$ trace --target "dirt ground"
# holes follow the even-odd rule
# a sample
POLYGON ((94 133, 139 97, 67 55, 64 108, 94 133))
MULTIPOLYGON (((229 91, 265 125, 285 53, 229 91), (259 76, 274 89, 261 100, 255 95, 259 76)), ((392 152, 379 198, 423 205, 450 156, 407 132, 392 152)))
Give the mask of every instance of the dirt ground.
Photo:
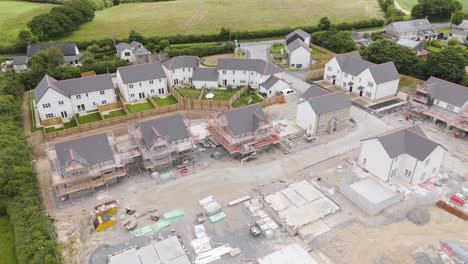
POLYGON ((224 54, 209 56, 202 58, 204 61, 202 62, 206 65, 215 67, 217 64, 217 60, 220 58, 234 58, 234 54, 230 53, 231 54, 224 54))

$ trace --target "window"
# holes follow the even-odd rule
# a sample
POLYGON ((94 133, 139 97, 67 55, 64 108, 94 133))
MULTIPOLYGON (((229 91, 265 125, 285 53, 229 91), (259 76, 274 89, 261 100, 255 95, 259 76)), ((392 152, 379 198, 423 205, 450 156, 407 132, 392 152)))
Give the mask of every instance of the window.
POLYGON ((321 114, 320 117, 320 119, 324 119, 325 118, 325 114, 321 114))
POLYGON ((407 170, 405 170, 405 176, 407 177, 411 177, 411 171, 407 170))
POLYGON ((93 102, 93 105, 96 105, 96 102, 93 102))
POLYGON ((58 101, 59 106, 60 105, 63 105, 64 103, 64 101, 58 101))
POLYGON ((162 79, 159 79, 160 84, 162 81, 162 79))
POLYGON ((332 71, 332 67, 328 66, 327 69, 328 71, 332 71))
POLYGON ((246 72, 246 71, 243 72, 245 76, 246 72))
POLYGON ((188 68, 188 72, 191 72, 191 68, 188 68))
POLYGON ((86 93, 86 97, 88 97, 88 93, 86 93))
POLYGON ((241 80, 240 83, 245 84, 246 82, 246 80, 241 80))
POLYGON ((130 97, 133 97, 131 98, 135 97, 135 94, 131 94, 130 97))
POLYGON ((447 109, 452 110, 453 111, 455 107, 453 106, 455 105, 447 104, 447 109))
POLYGON ((224 70, 221 72, 224 74, 226 74, 226 71, 224 70))
POLYGON ((345 73, 344 77, 348 77, 348 73, 345 73))
POLYGON ((430 159, 427 159, 425 162, 425 166, 428 166, 430 163, 430 159))
POLYGON ((150 79, 149 84, 153 84, 154 83, 152 79, 151 81, 150 79))
POLYGON ((343 86, 346 87, 346 82, 343 82, 343 86))
POLYGON ((318 130, 321 131, 325 129, 325 126, 324 125, 320 125, 318 130))
POLYGON ((175 73, 175 70, 171 71, 174 73, 175 73))
POLYGON ((435 100, 435 104, 438 105, 440 101, 439 100, 435 100))
POLYGON ((235 71, 233 71, 233 76, 235 73, 235 71))
POLYGON ((373 87, 374 84, 372 82, 368 82, 368 85, 369 87, 373 87))
POLYGON ((126 57, 130 56, 130 52, 125 52, 125 56, 128 56, 126 57))
POLYGON ((129 88, 133 88, 133 84, 131 84, 130 83, 129 88))
POLYGON ((43 108, 47 108, 51 107, 50 103, 45 103, 47 104, 43 104, 43 108))
POLYGON ((100 91, 100 94, 103 95, 105 94, 105 91, 100 91))
POLYGON ((185 72, 185 68, 183 68, 183 72, 185 72))
POLYGON ((104 105, 108 103, 107 102, 106 100, 102 100, 102 102, 100 102, 104 105))
POLYGON ((139 84, 140 88, 142 85, 141 81, 139 84))
POLYGON ((48 118, 52 118, 53 116, 53 114, 51 113, 49 113, 45 115, 47 119, 48 118))
POLYGON ((366 92, 366 96, 368 97, 372 97, 372 93, 370 92, 366 92))
POLYGON ((150 91, 151 93, 155 93, 153 92, 156 90, 152 89, 150 91))
POLYGON ((192 78, 190 76, 188 79, 189 84, 190 83, 192 83, 192 78))
POLYGON ((81 95, 76 95, 76 99, 81 99, 81 95))
POLYGON ((362 164, 365 165, 367 160, 368 159, 364 158, 362 164))
POLYGON ((162 95, 165 93, 164 88, 160 88, 159 90, 158 88, 158 92, 161 96, 162 95))

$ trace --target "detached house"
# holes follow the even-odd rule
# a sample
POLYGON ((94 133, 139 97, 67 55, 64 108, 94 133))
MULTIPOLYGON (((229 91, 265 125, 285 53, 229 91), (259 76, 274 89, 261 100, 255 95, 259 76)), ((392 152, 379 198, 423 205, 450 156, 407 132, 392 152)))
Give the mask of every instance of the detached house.
POLYGON ((375 102, 377 100, 393 96, 397 93, 400 77, 400 76, 393 62, 391 62, 380 64, 375 64, 362 59, 358 52, 352 52, 343 54, 337 55, 327 63, 325 67, 324 78, 327 81, 345 90, 360 96, 367 101, 375 102))
POLYGON ((192 82, 194 69, 199 67, 199 58, 195 56, 178 56, 170 59, 162 64, 164 68, 167 77, 170 84, 175 87, 186 86, 192 86, 192 82))
POLYGON ((296 38, 295 40, 289 43, 286 47, 286 49, 288 53, 289 64, 291 68, 308 68, 311 62, 311 57, 309 45, 304 42, 299 38, 296 38))
POLYGON ((116 45, 115 46, 116 50, 116 54, 120 59, 125 60, 132 63, 136 61, 138 57, 145 57, 151 54, 142 44, 136 41, 132 41, 130 44, 124 43, 120 43, 116 45))
POLYGON ((114 91, 114 85, 109 74, 100 75, 73 79, 58 81, 46 74, 34 90, 34 94, 35 106, 42 120, 55 117, 59 117, 66 121, 73 117, 77 113, 96 110, 98 106, 116 102, 116 95, 114 91))
POLYGON ((85 137, 53 144, 52 148, 48 152, 49 158, 51 163, 53 178, 53 187, 57 197, 62 197, 77 196, 84 193, 117 181, 119 178, 127 175, 125 167, 119 155, 114 151, 114 147, 111 144, 112 140, 104 133, 85 137))
POLYGON ((192 158, 192 151, 194 147, 190 133, 185 120, 182 115, 177 114, 169 116, 142 122, 139 122, 135 127, 131 127, 130 134, 139 147, 145 168, 153 170, 159 167, 169 165, 179 165, 184 164, 192 158))
POLYGON ((265 96, 268 97, 272 97, 282 90, 287 89, 289 88, 289 84, 284 81, 284 80, 280 79, 274 75, 271 75, 266 81, 260 84, 259 92, 265 96))
POLYGON ((237 87, 249 85, 252 89, 259 89, 260 85, 269 79, 273 74, 281 79, 284 70, 272 64, 259 59, 218 59, 218 66, 217 66, 220 85, 224 87, 228 86, 237 87))
POLYGON ((313 85, 300 97, 304 100, 297 104, 296 124, 309 133, 319 136, 338 131, 348 126, 350 115, 350 110, 352 105, 350 101, 343 92, 335 93, 331 93, 316 85, 313 85))
POLYGON ((69 42, 65 43, 50 43, 36 44, 32 44, 28 45, 27 50, 27 57, 29 58, 38 52, 41 51, 54 47, 59 49, 64 56, 64 60, 66 64, 70 64, 74 66, 81 66, 81 64, 80 59, 82 55, 79 51, 79 50, 75 43, 69 42))
POLYGON ((440 169, 446 150, 443 146, 427 138, 423 131, 417 124, 406 128, 401 128, 373 137, 362 140, 360 157, 359 158, 359 163, 365 170, 374 175, 383 181, 399 180, 412 185, 416 185, 428 180, 436 176, 440 169))
POLYGON ((293 42, 297 39, 301 40, 303 42, 308 46, 310 45, 310 34, 300 29, 298 29, 290 33, 286 36, 285 41, 286 46, 293 42))
POLYGON ((161 63, 149 63, 147 64, 142 64, 123 67, 119 67, 117 70, 117 81, 120 92, 126 102, 134 102, 144 100, 148 97, 164 97, 168 94, 167 87, 167 77, 161 63))
POLYGON ((452 28, 449 34, 449 39, 455 39, 459 41, 459 42, 463 44, 468 45, 468 20, 464 20, 463 22, 458 25, 452 27, 452 28))
POLYGON ((430 41, 437 38, 440 33, 435 30, 433 25, 426 19, 415 19, 417 20, 403 21, 393 22, 385 26, 385 34, 395 39, 395 40, 406 39, 420 41, 430 41))
POLYGON ((230 154, 234 154, 247 155, 255 152, 268 146, 279 142, 279 137, 271 124, 268 120, 260 105, 253 105, 222 112, 214 114, 209 120, 209 125, 208 129, 213 137, 225 147, 230 154))
POLYGON ((26 56, 15 56, 17 57, 13 57, 12 63, 14 71, 17 72, 21 72, 26 71, 28 70, 27 63, 27 62, 29 58, 26 56))

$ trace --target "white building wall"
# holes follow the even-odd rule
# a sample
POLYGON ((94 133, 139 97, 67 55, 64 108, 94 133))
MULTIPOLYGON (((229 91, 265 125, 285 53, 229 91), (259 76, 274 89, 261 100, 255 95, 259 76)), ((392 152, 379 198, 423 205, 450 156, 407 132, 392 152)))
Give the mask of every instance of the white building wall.
POLYGON ((172 86, 176 87, 187 86, 191 86, 192 84, 193 68, 179 68, 181 69, 177 69, 169 70, 165 69, 166 75, 166 77, 167 75, 172 86))
POLYGON ((393 96, 397 94, 400 80, 398 79, 396 80, 395 80, 379 84, 378 84, 375 95, 373 99, 374 100, 376 100, 390 96, 393 96))
POLYGON ((314 134, 317 129, 317 120, 318 116, 316 114, 313 110, 308 101, 304 101, 297 104, 296 123, 298 126, 305 130, 308 130, 314 132, 314 134))
POLYGON ((275 96, 277 93, 278 92, 284 89, 285 89, 289 88, 289 84, 283 81, 284 80, 280 80, 274 84, 269 90, 265 89, 264 87, 260 85, 259 91, 262 93, 267 94, 267 98, 275 96))
POLYGON ((200 89, 204 88, 211 89, 217 89, 218 87, 218 82, 216 81, 193 81, 193 87, 196 89, 200 89))
POLYGON ((337 85, 342 83, 341 76, 342 72, 340 66, 337 61, 336 58, 332 58, 329 62, 326 63, 325 67, 324 76, 324 80, 327 80, 328 82, 333 83, 333 81, 332 76, 335 75, 336 76, 335 83, 337 85))
POLYGON ((130 62, 134 62, 135 60, 135 56, 132 50, 128 49, 123 50, 120 54, 120 59, 129 61, 130 62), (127 56, 124 54, 129 53, 129 55, 127 56))
POLYGON ((81 112, 78 109, 78 105, 85 105, 85 111, 90 111, 97 110, 97 106, 100 105, 112 103, 116 102, 116 97, 115 93, 113 89, 106 89, 108 90, 103 90, 104 94, 101 94, 101 91, 98 91, 87 93, 72 95, 70 96, 73 109, 75 113, 81 112))
POLYGON ((259 74, 254 71, 232 70, 218 70, 219 82, 221 86, 226 86, 239 87, 247 85, 249 85, 253 88, 257 88, 258 82, 259 74))
POLYGON ((428 180, 434 177, 439 173, 445 154, 446 150, 440 146, 438 146, 424 161, 418 162, 414 174, 411 184, 416 185, 428 180))
POLYGON ((448 104, 447 102, 442 101, 438 99, 434 99, 433 104, 445 109, 449 110, 455 113, 459 113, 460 111, 460 107, 457 107, 457 106, 448 104), (450 109, 449 106, 449 105, 450 105, 450 109), (453 107, 453 111, 452 109, 453 107))
POLYGON ((41 120, 48 119, 47 114, 51 114, 55 117, 62 117, 62 112, 66 112, 69 119, 74 116, 74 109, 72 105, 71 101, 69 97, 62 94, 53 89, 49 88, 37 103, 36 106, 41 120), (45 104, 50 104, 50 108, 49 106, 44 107, 45 104), (63 104, 60 103, 63 102, 63 104))
POLYGON ((144 100, 149 97, 162 97, 168 94, 167 87, 167 82, 166 78, 161 78, 159 79, 147 80, 139 82, 131 83, 125 85, 128 91, 128 96, 129 98, 128 102, 132 102, 144 100))
POLYGON ((308 68, 310 64, 311 59, 310 54, 310 50, 307 50, 301 47, 301 48, 296 49, 293 51, 288 51, 289 53, 289 63, 291 68, 298 68, 298 64, 301 65, 299 68, 308 68))
POLYGON ((373 138, 366 140, 362 141, 361 146, 361 151, 359 159, 359 164, 364 168, 377 177, 383 181, 388 181, 392 164, 392 160, 389 156, 384 148, 377 138, 373 138))

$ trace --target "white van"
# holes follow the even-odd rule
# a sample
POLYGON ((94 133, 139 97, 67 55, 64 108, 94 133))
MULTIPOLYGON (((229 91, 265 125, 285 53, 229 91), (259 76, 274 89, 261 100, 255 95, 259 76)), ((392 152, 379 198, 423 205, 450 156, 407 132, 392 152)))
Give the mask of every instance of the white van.
POLYGON ((297 93, 293 90, 289 88, 288 89, 284 89, 280 91, 280 94, 285 95, 293 94, 297 93))

